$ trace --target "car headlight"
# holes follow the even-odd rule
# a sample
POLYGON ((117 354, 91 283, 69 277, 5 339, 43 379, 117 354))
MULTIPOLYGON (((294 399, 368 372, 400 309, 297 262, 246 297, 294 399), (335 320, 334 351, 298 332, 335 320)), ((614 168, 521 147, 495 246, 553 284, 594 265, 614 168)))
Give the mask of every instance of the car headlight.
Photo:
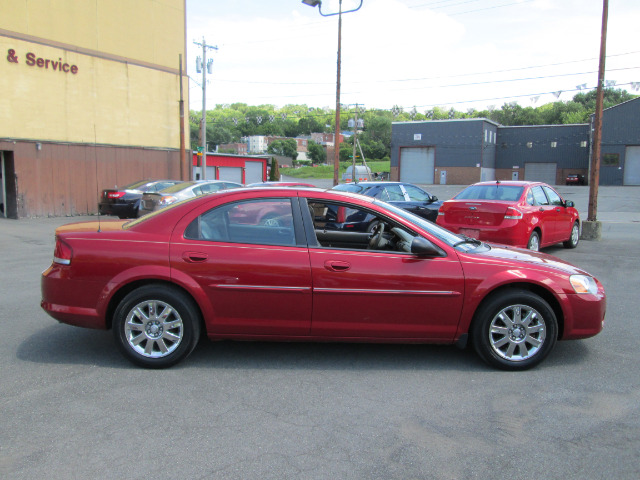
POLYGON ((570 275, 570 282, 575 292, 579 294, 596 294, 598 290, 597 284, 594 278, 586 275, 570 275))

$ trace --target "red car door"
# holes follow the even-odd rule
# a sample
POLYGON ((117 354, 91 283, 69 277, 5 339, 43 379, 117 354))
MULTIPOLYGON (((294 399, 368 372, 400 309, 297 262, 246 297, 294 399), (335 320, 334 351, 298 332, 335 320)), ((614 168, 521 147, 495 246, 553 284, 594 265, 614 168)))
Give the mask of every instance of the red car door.
POLYGON ((288 336, 309 335, 311 312, 311 278, 308 250, 304 242, 299 245, 294 231, 291 200, 287 198, 263 200, 258 199, 224 205, 204 212, 194 218, 185 229, 176 229, 170 252, 173 275, 178 281, 195 283, 206 297, 209 316, 205 312, 208 334, 213 335, 279 335, 288 336), (273 213, 266 222, 255 215, 256 210, 264 213, 270 209, 273 213))
POLYGON ((531 188, 534 198, 534 209, 536 211, 532 218, 537 218, 537 225, 542 231, 541 244, 547 245, 555 243, 557 238, 557 231, 556 224, 557 220, 554 206, 550 205, 549 201, 541 185, 536 185, 531 188))
POLYGON ((573 217, 566 207, 563 200, 556 191, 547 186, 542 186, 549 200, 550 205, 553 207, 552 215, 552 219, 554 231, 554 241, 557 242, 569 240, 571 234, 571 230, 573 226, 573 217))
POLYGON ((311 334, 320 336, 402 338, 425 338, 447 341, 452 339, 456 331, 462 306, 464 284, 461 266, 457 258, 449 257, 420 258, 409 254, 360 250, 345 250, 314 248, 310 250, 314 297, 311 334))

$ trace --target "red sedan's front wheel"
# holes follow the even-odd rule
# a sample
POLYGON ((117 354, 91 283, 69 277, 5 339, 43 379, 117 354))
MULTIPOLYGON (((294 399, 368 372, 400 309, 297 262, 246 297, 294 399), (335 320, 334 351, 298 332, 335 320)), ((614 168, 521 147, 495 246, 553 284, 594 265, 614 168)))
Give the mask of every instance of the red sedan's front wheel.
POLYGON ((472 329, 472 342, 477 353, 490 365, 506 370, 525 370, 538 364, 549 354, 556 342, 558 329, 555 313, 546 301, 530 291, 516 289, 501 292, 488 299, 476 313, 472 329))

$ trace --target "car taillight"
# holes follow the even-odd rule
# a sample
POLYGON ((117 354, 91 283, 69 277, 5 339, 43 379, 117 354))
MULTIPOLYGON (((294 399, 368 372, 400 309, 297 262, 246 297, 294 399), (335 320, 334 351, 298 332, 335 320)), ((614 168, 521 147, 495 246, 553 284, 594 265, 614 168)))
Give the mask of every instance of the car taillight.
POLYGON ((438 210, 437 216, 438 215, 439 216, 444 216, 445 214, 443 210, 443 209, 442 205, 438 210))
POLYGON ((121 192, 117 191, 119 192, 108 192, 107 194, 107 198, 113 199, 117 199, 123 197, 125 194, 125 192, 121 192))
POLYGON ((55 245, 53 262, 64 265, 70 265, 73 254, 72 248, 68 244, 56 237, 56 243, 55 245))
POLYGON ((162 196, 158 203, 159 205, 164 206, 168 205, 175 202, 177 200, 175 196, 165 195, 167 196, 162 196))
POLYGON ((517 209, 513 207, 508 207, 505 213, 504 218, 507 219, 522 219, 523 217, 523 213, 517 209))

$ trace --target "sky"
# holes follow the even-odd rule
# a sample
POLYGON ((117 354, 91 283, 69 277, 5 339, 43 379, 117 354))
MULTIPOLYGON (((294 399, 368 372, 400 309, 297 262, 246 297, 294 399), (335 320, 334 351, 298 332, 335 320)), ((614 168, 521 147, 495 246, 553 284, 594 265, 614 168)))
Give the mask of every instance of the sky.
MULTIPOLYGON (((341 104, 358 104, 367 109, 391 109, 395 106, 423 113, 435 107, 460 111, 500 108, 503 104, 516 101, 521 105, 536 107, 559 100, 568 101, 578 92, 597 88, 603 5, 602 0, 363 0, 360 10, 342 15, 341 104)), ((309 107, 334 109, 336 104, 338 15, 322 17, 317 9, 295 0, 187 0, 187 66, 191 110, 202 111, 202 74, 195 72, 196 56, 202 56, 202 48, 193 41, 218 47, 207 51, 207 58, 213 58, 212 73, 207 75, 206 106, 209 111, 217 104, 245 103, 251 105, 273 105, 304 104, 309 107)), ((640 46, 637 31, 640 14, 640 0, 610 0, 608 10, 605 81, 634 94, 640 94, 640 46)), ((338 13, 338 0, 324 0, 322 14, 338 13)), ((343 11, 356 8, 361 0, 343 0, 343 11)))

